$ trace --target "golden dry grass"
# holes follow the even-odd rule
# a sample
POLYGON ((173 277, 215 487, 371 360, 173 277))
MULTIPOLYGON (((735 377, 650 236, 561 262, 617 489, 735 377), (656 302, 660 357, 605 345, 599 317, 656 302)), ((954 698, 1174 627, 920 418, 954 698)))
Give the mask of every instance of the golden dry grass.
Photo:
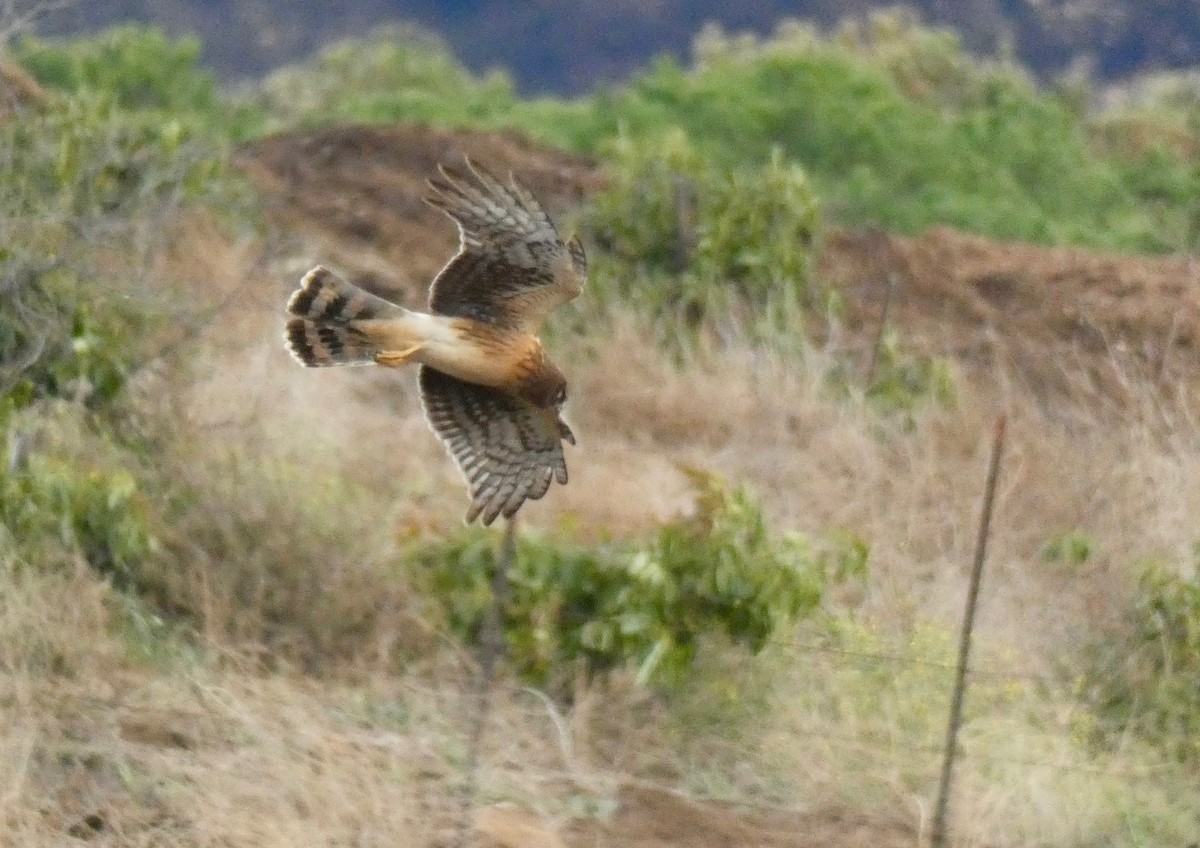
MULTIPOLYGON (((566 839, 580 813, 610 813, 621 786, 631 781, 794 811, 853 808, 904 822, 905 833, 924 834, 936 776, 954 641, 974 535, 991 423, 1002 410, 1012 422, 977 633, 977 662, 994 672, 971 691, 955 810, 957 845, 1151 845, 1157 838, 1195 838, 1200 800, 1190 780, 1131 743, 1115 754, 1089 751, 1070 681, 1084 646, 1120 625, 1139 561, 1179 557, 1193 545, 1200 472, 1195 429, 1177 400, 1167 413, 1154 399, 1118 419, 1067 406, 1051 415, 1004 380, 962 380, 953 406, 926 405, 910 416, 881 415, 860 397, 841 398, 824 380, 833 351, 814 349, 802 361, 736 344, 671 365, 626 316, 617 316, 593 335, 563 343, 574 383, 570 415, 581 445, 568 455, 573 481, 522 513, 530 525, 566 525, 583 538, 642 533, 690 505, 684 466, 708 467, 755 489, 775 527, 815 533, 842 528, 871 545, 869 577, 835 597, 841 639, 818 627, 788 635, 752 664, 715 648, 682 704, 665 701, 623 680, 586 692, 565 715, 508 681, 499 688, 482 761, 480 803, 514 801, 534 811, 542 829, 566 839), (1070 529, 1094 538, 1094 555, 1079 565, 1044 561, 1045 542, 1070 529)), ((167 432, 159 468, 201 493, 161 529, 165 593, 196 622, 194 638, 162 630, 80 564, 47 574, 5 567, 0 580, 0 844, 206 846, 443 845, 456 827, 470 711, 470 663, 435 628, 395 575, 396 539, 456 528, 465 500, 458 477, 422 420, 409 377, 364 369, 303 371, 279 345, 281 302, 310 255, 255 263, 252 246, 233 248, 203 229, 166 269, 223 308, 157 370, 139 378, 148 420, 167 432)))

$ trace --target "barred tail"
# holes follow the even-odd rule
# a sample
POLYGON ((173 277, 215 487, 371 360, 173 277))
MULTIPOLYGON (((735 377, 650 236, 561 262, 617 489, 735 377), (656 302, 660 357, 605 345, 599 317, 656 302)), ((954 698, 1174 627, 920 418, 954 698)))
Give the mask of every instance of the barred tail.
POLYGON ((287 305, 287 311, 292 315, 323 324, 343 324, 356 320, 399 317, 405 313, 404 309, 364 290, 344 280, 323 266, 316 266, 302 278, 299 289, 294 292, 287 305))
POLYGON ((287 321, 285 336, 287 348, 301 364, 311 367, 373 363, 380 350, 355 323, 360 321, 402 317, 405 310, 344 280, 323 266, 317 266, 306 274, 288 302, 287 310, 293 317, 287 321))
POLYGON ((372 364, 380 349, 373 344, 359 331, 351 326, 330 324, 320 324, 303 318, 293 318, 288 320, 285 333, 286 344, 293 357, 306 367, 318 367, 338 365, 372 364))

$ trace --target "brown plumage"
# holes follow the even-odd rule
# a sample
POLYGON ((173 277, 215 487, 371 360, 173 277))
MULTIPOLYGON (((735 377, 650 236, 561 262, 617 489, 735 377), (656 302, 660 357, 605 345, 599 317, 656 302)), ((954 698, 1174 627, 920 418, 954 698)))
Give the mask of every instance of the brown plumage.
POLYGON ((583 249, 576 237, 564 242, 537 200, 514 180, 504 183, 468 160, 472 180, 439 168, 442 177, 428 182, 433 192, 426 200, 458 224, 460 248, 434 279, 430 287, 429 312, 411 311, 360 289, 320 265, 307 273, 287 304, 286 345, 298 361, 310 367, 375 363, 399 368, 409 363, 420 364, 419 387, 427 420, 466 477, 472 501, 465 520, 489 524, 499 516, 512 517, 526 500, 542 498, 553 480, 568 482, 562 442, 575 440, 560 414, 566 398, 566 378, 547 356, 536 333, 552 311, 581 293, 587 271, 583 249))

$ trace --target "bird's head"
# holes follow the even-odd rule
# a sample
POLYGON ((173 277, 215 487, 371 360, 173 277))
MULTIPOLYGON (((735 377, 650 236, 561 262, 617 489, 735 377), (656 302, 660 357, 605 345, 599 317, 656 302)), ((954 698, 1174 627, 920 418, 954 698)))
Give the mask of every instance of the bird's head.
POLYGON ((525 400, 540 408, 560 409, 567 399, 567 384, 565 376, 557 366, 546 360, 540 368, 523 381, 518 393, 525 400))

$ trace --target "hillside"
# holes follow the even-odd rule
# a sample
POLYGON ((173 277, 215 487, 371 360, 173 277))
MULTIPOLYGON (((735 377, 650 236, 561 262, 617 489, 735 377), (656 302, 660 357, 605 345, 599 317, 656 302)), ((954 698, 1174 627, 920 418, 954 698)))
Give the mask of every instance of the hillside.
POLYGON ((1011 61, 979 62, 951 39, 892 14, 849 39, 790 25, 766 40, 706 34, 691 64, 653 63, 622 85, 576 98, 528 98, 502 78, 477 75, 441 45, 408 32, 357 40, 231 90, 203 71, 198 44, 135 27, 74 41, 20 40, 0 65, 0 634, 0 845, 297 848, 478 845, 488 848, 927 846, 987 466, 1000 419, 1006 423, 950 805, 949 848, 1156 848, 1200 841, 1200 538, 1200 291, 1193 271, 1200 237, 1200 107, 1181 89, 1096 111, 1086 88, 1045 88, 1011 61), (428 426, 409 370, 298 367, 282 344, 285 305, 304 273, 320 262, 401 303, 417 304, 455 245, 455 226, 421 200, 426 179, 469 156, 524 183, 588 249, 587 287, 546 322, 541 339, 569 379, 570 481, 522 507, 513 533, 465 525, 463 479, 428 426), (512 541, 503 616, 492 619, 493 579, 505 556, 512 541), (479 681, 497 631, 506 650, 488 690, 479 681))
MULTIPOLYGON (((468 695, 461 655, 434 650, 429 631, 378 560, 390 537, 451 533, 461 504, 456 476, 423 426, 407 382, 382 375, 303 372, 279 345, 280 305, 303 267, 327 260, 371 288, 412 303, 454 244, 454 229, 417 199, 432 163, 467 155, 521 175, 562 219, 606 181, 594 164, 505 133, 447 132, 420 126, 330 128, 271 137, 244 147, 236 157, 260 190, 272 231, 262 246, 233 245, 200 220, 177 232, 169 269, 227 317, 204 328, 194 344, 193 376, 176 389, 191 456, 250 450, 261 469, 296 462, 307 479, 350 480, 372 493, 353 525, 371 552, 329 565, 321 586, 366 634, 338 636, 354 647, 365 637, 382 656, 354 658, 350 677, 247 673, 235 668, 122 669, 119 687, 104 679, 121 660, 109 656, 64 691, 42 731, 64 751, 93 750, 39 763, 24 792, 53 801, 34 823, 17 807, 29 843, 63 831, 109 844, 135 838, 191 846, 232 838, 242 845, 316 845, 352 834, 403 834, 413 845, 447 845, 458 827, 454 750, 465 719, 443 713, 468 695), (122 769, 161 789, 130 795, 123 787, 122 769), (396 678, 385 670, 413 650, 426 657, 396 678), (369 611, 398 614, 401 630, 369 611)), ((871 420, 830 400, 794 362, 773 361, 750 383, 745 368, 760 356, 739 347, 673 369, 627 324, 575 363, 572 417, 583 448, 572 456, 573 484, 524 512, 533 527, 573 521, 585 535, 642 532, 690 505, 683 463, 707 463, 762 490, 774 521, 804 527, 845 522, 870 537, 879 564, 852 606, 883 632, 910 627, 909 616, 889 595, 921 589, 920 620, 951 625, 960 604, 961 574, 978 485, 979 431, 997 406, 1007 407, 1017 429, 1013 478, 1003 507, 981 649, 991 669, 1052 669, 1068 643, 1114 616, 1129 588, 1119 552, 1149 515, 1136 509, 1096 521, 1093 486, 1109 480, 1131 488, 1156 448, 1137 439, 1127 462, 1117 433, 1140 418, 1147 371, 1178 392, 1200 373, 1190 300, 1197 295, 1187 262, 1000 243, 941 229, 915 237, 831 232, 821 253, 820 272, 848 300, 847 322, 825 337, 825 355, 864 358, 875 334, 882 282, 890 270, 899 280, 891 317, 900 333, 961 369, 963 395, 953 412, 929 411, 880 442, 871 420), (1040 562, 1038 551, 1056 528, 1083 521, 1110 552, 1078 565, 1087 587, 1040 562), (1064 313, 1063 303, 1094 304, 1095 324, 1064 313), (1113 424, 1078 422, 1082 409, 1106 410, 1113 424)), ((586 696, 558 731, 514 680, 500 685, 485 748, 484 799, 474 813, 475 829, 489 848, 592 845, 703 848, 750 843, 778 848, 917 846, 922 825, 905 792, 875 785, 880 766, 932 778, 938 757, 885 715, 856 714, 855 701, 875 677, 837 654, 830 656, 778 649, 767 664, 799 662, 800 677, 775 697, 798 699, 782 716, 750 734, 718 717, 717 732, 738 734, 733 751, 703 737, 685 744, 659 705, 621 683, 586 696), (731 756, 742 782, 711 797, 693 782, 715 778, 731 756), (780 781, 807 787, 801 803, 779 799, 780 781), (825 716, 822 698, 835 698, 850 722, 825 716), (808 777, 770 777, 772 768, 795 768, 803 760, 808 777)), ((1032 790, 1056 819, 1072 803, 1103 833, 1105 819, 1084 785, 1140 765, 1091 763, 1046 730, 1027 728, 968 768, 983 785, 961 800, 969 844, 1008 845, 1022 832, 1068 846, 1064 831, 1085 826, 1069 815, 1061 828, 1039 815, 989 807, 989 780, 1057 778, 1056 795, 1032 790)), ((1002 725, 1041 697, 1015 682, 987 708, 1002 725)), ((274 645, 288 657, 330 625, 288 613, 294 632, 274 645)), ((949 653, 877 635, 864 656, 901 650, 940 665, 949 653)), ((210 509, 244 510, 266 493, 252 475, 210 509)), ((1135 782, 1130 795, 1171 821, 1175 811, 1135 782)), ((268 553, 283 542, 276 527, 255 539, 268 553)), ((308 513, 293 493, 282 510, 308 513)), ((308 661, 342 649, 330 642, 308 661)), ((941 731, 935 710, 928 739, 941 731)), ((302 588, 296 602, 317 600, 302 588)))
MULTIPOLYGON (((935 228, 912 238, 875 230, 827 232, 818 259, 818 277, 841 295, 847 305, 845 332, 838 340, 864 359, 874 339, 889 278, 894 289, 889 317, 905 341, 924 355, 946 357, 978 378, 1020 383, 1045 401, 1073 393, 1126 405, 1130 374, 1149 377, 1162 391, 1185 392, 1200 382, 1200 296, 1193 259, 1134 257, 1073 248, 1047 248, 991 240, 945 228, 935 228)), ((587 160, 538 147, 516 133, 444 132, 420 125, 382 127, 343 126, 268 138, 245 148, 238 158, 255 180, 277 225, 312 239, 306 249, 346 269, 358 283, 408 304, 423 303, 427 284, 455 248, 456 232, 422 201, 425 180, 438 164, 472 156, 501 172, 515 172, 563 218, 605 183, 602 171, 587 160)))

